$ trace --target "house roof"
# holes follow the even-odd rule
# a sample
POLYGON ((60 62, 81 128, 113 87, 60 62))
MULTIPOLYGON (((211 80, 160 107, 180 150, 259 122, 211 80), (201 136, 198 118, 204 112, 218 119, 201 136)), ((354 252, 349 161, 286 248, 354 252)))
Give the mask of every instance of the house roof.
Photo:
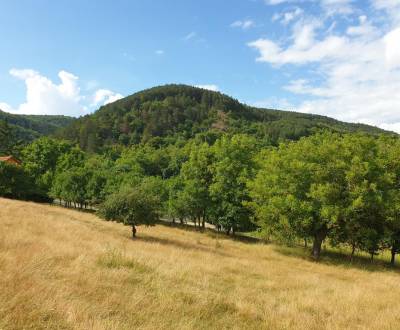
POLYGON ((12 156, 2 156, 4 157, 0 157, 0 161, 6 162, 10 162, 18 164, 22 164, 21 163, 19 160, 12 156))

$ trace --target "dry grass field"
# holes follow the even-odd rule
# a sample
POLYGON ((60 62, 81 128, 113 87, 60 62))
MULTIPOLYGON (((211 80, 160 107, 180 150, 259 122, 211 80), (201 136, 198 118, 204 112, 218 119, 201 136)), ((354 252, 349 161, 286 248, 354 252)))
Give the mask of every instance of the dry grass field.
POLYGON ((400 273, 381 267, 375 270, 324 263, 317 263, 292 255, 273 245, 251 244, 166 226, 158 226, 151 228, 139 227, 137 241, 130 240, 130 229, 119 224, 105 222, 90 214, 44 205, 0 199, 0 329, 400 329, 400 273))

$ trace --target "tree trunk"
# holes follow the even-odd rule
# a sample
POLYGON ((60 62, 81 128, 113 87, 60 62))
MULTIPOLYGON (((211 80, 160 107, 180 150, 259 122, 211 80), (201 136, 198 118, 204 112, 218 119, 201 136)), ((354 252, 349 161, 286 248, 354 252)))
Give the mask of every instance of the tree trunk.
POLYGON ((315 234, 314 238, 312 251, 312 255, 315 260, 319 260, 320 256, 322 243, 326 236, 326 230, 322 229, 315 234))
POLYGON ((175 217, 173 217, 172 220, 172 224, 175 224, 175 217))
POLYGON ((371 254, 371 258, 370 259, 371 263, 373 263, 375 253, 373 251, 371 254))
POLYGON ((391 265, 393 266, 395 265, 396 249, 393 247, 392 246, 391 253, 391 265))
POLYGON ((226 235, 230 236, 228 235, 230 235, 230 231, 231 229, 229 226, 226 230, 226 235))
POLYGON ((185 224, 184 223, 184 221, 182 217, 181 216, 180 221, 181 225, 185 224))
POLYGON ((137 233, 135 225, 132 225, 132 238, 134 239, 136 236, 136 231, 137 233))
POLYGON ((308 246, 307 238, 304 238, 304 247, 307 248, 308 246))
POLYGON ((352 244, 352 250, 350 258, 350 262, 353 262, 355 251, 356 247, 355 244, 352 244))

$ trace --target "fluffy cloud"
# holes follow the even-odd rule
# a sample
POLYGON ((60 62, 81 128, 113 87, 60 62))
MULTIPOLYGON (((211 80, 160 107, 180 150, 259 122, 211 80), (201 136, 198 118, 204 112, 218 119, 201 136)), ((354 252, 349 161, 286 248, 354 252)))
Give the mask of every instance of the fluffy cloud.
POLYGON ((394 69, 400 66, 400 27, 393 30, 386 35, 384 39, 385 44, 386 48, 385 49, 386 61, 389 68, 394 69))
POLYGON ((198 85, 194 86, 196 87, 212 91, 219 91, 219 87, 217 85, 213 84, 207 84, 205 85, 198 85))
POLYGON ((0 109, 9 112, 19 114, 31 114, 36 115, 41 114, 81 116, 93 110, 93 106, 112 102, 122 97, 123 95, 102 89, 96 91, 93 96, 87 95, 83 95, 79 86, 79 78, 73 74, 65 71, 60 71, 58 75, 60 82, 56 83, 34 70, 28 69, 11 69, 9 73, 14 77, 25 82, 26 90, 26 101, 15 108, 4 102, 0 102, 0 109), (93 99, 91 104, 89 99, 93 99))
MULTIPOLYGON (((352 17, 347 22, 358 21, 357 24, 343 23, 338 28, 335 21, 329 26, 315 17, 307 17, 291 24, 291 34, 289 38, 278 41, 264 37, 247 44, 258 52, 257 61, 267 63, 277 68, 295 70, 301 78, 288 81, 282 88, 304 99, 295 107, 300 111, 328 115, 345 121, 358 122, 375 125, 400 132, 400 20, 397 20, 397 15, 400 11, 400 0, 371 0, 371 7, 376 11, 376 16, 369 18, 365 15, 359 15, 360 10, 342 12, 346 15, 357 12, 358 16, 352 17), (381 16, 392 17, 383 25, 380 20, 381 16)), ((351 1, 341 0, 320 0, 320 6, 326 6, 320 10, 330 7, 332 11, 340 4, 350 9, 351 1)))
POLYGON ((94 106, 105 105, 116 101, 124 97, 120 94, 119 93, 115 93, 109 90, 105 89, 99 89, 94 94, 92 106, 94 106))

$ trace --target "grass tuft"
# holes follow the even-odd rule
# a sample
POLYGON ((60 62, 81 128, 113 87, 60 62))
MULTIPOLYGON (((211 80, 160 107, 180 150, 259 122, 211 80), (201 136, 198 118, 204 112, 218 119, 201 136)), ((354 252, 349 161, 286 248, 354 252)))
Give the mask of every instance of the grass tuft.
POLYGON ((142 273, 146 273, 150 271, 149 267, 131 258, 126 257, 125 253, 115 248, 108 248, 105 253, 99 256, 97 260, 97 264, 102 267, 110 269, 120 269, 122 268, 133 269, 137 272, 142 273))

